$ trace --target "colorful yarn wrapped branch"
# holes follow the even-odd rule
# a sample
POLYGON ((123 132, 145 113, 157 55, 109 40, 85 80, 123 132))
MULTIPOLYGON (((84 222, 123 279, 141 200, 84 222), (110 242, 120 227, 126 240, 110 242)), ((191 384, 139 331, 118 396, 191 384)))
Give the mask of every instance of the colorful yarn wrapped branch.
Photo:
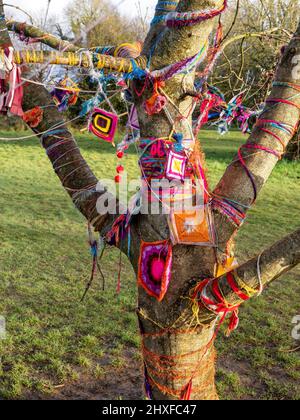
POLYGON ((139 57, 142 51, 143 46, 143 42, 136 42, 134 43, 124 43, 120 45, 115 49, 114 54, 115 57, 130 58, 134 58, 132 59, 139 57))
POLYGON ((285 150, 286 146, 284 142, 281 137, 268 128, 274 128, 282 132, 287 135, 292 136, 296 132, 298 125, 295 127, 273 120, 264 119, 260 118, 256 123, 256 127, 272 137, 276 140, 277 144, 279 143, 282 149, 281 152, 261 144, 248 142, 248 143, 241 146, 238 152, 238 156, 239 160, 247 175, 252 185, 253 189, 253 204, 257 198, 257 191, 256 182, 255 178, 251 172, 248 168, 243 152, 246 150, 251 151, 256 151, 266 153, 271 155, 280 160, 285 150))
POLYGON ((253 296, 261 294, 263 290, 262 283, 258 290, 253 289, 242 281, 237 275, 235 271, 231 271, 225 274, 228 287, 236 297, 236 303, 229 303, 226 299, 220 287, 220 278, 210 279, 205 280, 199 283, 194 290, 192 296, 193 305, 195 305, 194 312, 198 313, 197 307, 207 310, 220 318, 215 331, 215 337, 216 337, 227 316, 230 315, 230 319, 226 335, 229 336, 232 332, 238 328, 239 322, 239 309, 242 303, 249 300, 253 296))
POLYGON ((155 80, 166 81, 177 75, 182 74, 186 74, 190 72, 199 66, 204 60, 207 54, 209 45, 207 40, 198 53, 191 57, 189 57, 179 62, 172 64, 161 69, 157 70, 151 72, 151 77, 155 80))
MULTIPOLYGON (((182 13, 180 12, 170 12, 165 15, 157 16, 152 20, 152 25, 159 23, 165 23, 169 27, 182 28, 180 27, 192 26, 198 24, 203 21, 208 20, 220 15, 227 7, 227 0, 221 0, 219 5, 215 8, 206 9, 201 11, 187 12, 182 13)), ((158 5, 159 9, 156 11, 167 11, 164 6, 168 5, 171 6, 176 6, 176 4, 167 4, 172 2, 160 2, 158 5)))
POLYGON ((214 196, 211 202, 213 209, 217 210, 228 218, 235 227, 237 228, 241 227, 244 222, 246 218, 246 213, 240 210, 240 207, 244 207, 244 206, 227 198, 223 198, 214 196))

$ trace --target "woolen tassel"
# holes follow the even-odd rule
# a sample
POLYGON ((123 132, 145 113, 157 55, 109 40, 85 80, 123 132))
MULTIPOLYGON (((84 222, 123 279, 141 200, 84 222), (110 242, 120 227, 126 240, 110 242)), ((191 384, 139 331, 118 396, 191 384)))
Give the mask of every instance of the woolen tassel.
POLYGON ((173 136, 173 137, 176 142, 175 147, 174 145, 174 150, 179 153, 183 151, 183 134, 181 133, 175 133, 173 136))
POLYGON ((145 367, 144 371, 145 383, 145 391, 146 395, 149 400, 153 400, 152 390, 151 387, 150 383, 146 366, 145 367))
POLYGON ((232 313, 228 327, 228 329, 226 333, 226 337, 229 337, 233 331, 234 331, 238 328, 239 324, 239 311, 237 310, 232 313))
POLYGON ((180 400, 187 401, 189 401, 191 398, 192 388, 192 384, 193 386, 192 379, 185 388, 182 393, 181 396, 180 400))
POLYGON ((117 286, 116 290, 117 294, 120 294, 121 288, 121 280, 122 264, 122 251, 120 251, 119 263, 118 280, 117 286))

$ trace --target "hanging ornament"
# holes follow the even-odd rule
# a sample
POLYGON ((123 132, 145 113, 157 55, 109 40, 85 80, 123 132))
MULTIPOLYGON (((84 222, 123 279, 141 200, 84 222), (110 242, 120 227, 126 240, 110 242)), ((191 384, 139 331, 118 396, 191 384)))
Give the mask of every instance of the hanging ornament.
MULTIPOLYGON (((120 183, 122 179, 122 175, 125 169, 124 170, 124 166, 119 163, 118 164, 116 168, 116 171, 117 175, 115 177, 115 183, 118 184, 120 183)), ((116 154, 118 160, 120 161, 122 160, 124 156, 124 152, 122 150, 118 150, 116 154)))
POLYGON ((158 114, 163 110, 167 103, 167 98, 159 93, 159 88, 163 86, 164 82, 155 81, 154 84, 154 91, 153 95, 149 99, 144 102, 144 108, 147 114, 150 116, 157 114, 158 114))
POLYGON ((34 128, 38 127, 43 120, 44 112, 39 106, 36 106, 36 107, 25 112, 22 118, 25 123, 29 125, 30 128, 34 128))
POLYGON ((142 242, 139 263, 138 281, 139 285, 145 289, 148 294, 154 297, 159 301, 162 301, 169 287, 171 277, 172 259, 172 247, 169 241, 165 241, 150 243, 142 242))
POLYGON ((185 176, 185 172, 187 160, 187 158, 185 155, 177 153, 170 151, 168 155, 168 158, 166 170, 166 177, 171 180, 179 180, 183 181, 185 176))
POLYGON ((14 61, 14 51, 13 47, 9 47, 4 49, 0 58, 0 112, 5 115, 9 112, 14 115, 18 116, 22 118, 23 116, 22 102, 23 100, 23 84, 21 80, 21 67, 16 65, 14 61))
POLYGON ((78 100, 80 90, 78 87, 78 85, 69 78, 67 78, 59 82, 58 87, 54 89, 51 93, 53 99, 55 103, 58 108, 59 112, 65 112, 70 106, 74 106, 78 100))
POLYGON ((184 210, 181 212, 172 211, 169 219, 169 226, 173 245, 180 244, 206 246, 214 246, 213 234, 211 218, 209 207, 205 205, 206 206, 200 206, 190 210, 184 210))
POLYGON ((91 132, 98 137, 114 145, 114 138, 116 131, 118 123, 118 117, 117 115, 98 108, 95 108, 91 117, 89 127, 90 132, 91 132))
POLYGON ((24 113, 23 117, 22 117, 24 122, 28 124, 31 128, 36 128, 42 122, 43 118, 43 109, 42 109, 38 106, 24 113))

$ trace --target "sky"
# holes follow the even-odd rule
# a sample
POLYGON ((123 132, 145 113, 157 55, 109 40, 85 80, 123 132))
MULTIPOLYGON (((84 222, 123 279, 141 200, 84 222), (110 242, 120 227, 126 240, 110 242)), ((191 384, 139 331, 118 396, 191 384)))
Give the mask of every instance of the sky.
MULTIPOLYGON (((154 12, 154 7, 158 0, 110 0, 110 3, 117 5, 120 3, 123 3, 118 7, 123 13, 132 15, 133 14, 137 14, 137 3, 140 2, 143 15, 146 14, 148 9, 148 15, 152 16, 154 12)), ((5 3, 7 3, 18 6, 29 12, 34 14, 34 16, 38 16, 40 10, 45 11, 49 0, 9 0, 5 3)), ((71 0, 51 0, 50 7, 50 14, 52 13, 63 18, 63 11, 67 5, 73 1, 71 0)), ((26 16, 20 12, 13 12, 18 13, 18 17, 26 16)), ((15 10, 10 8, 6 8, 7 12, 15 10)))

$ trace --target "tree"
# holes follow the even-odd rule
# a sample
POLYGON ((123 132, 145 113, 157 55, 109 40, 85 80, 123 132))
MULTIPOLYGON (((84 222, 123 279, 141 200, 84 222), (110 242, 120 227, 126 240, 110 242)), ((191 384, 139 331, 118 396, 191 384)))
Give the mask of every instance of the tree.
POLYGON ((141 24, 137 18, 131 19, 122 15, 108 2, 104 0, 76 0, 67 7, 66 13, 70 27, 76 38, 80 40, 77 44, 83 43, 85 47, 89 47, 97 45, 103 45, 107 46, 111 45, 120 44, 123 42, 133 42, 143 36, 141 24), (86 28, 94 28, 86 33, 85 32, 86 28), (105 30, 102 29, 105 24, 105 30))
POLYGON ((232 97, 233 92, 237 93, 246 89, 245 99, 248 107, 263 102, 270 89, 280 54, 281 47, 287 43, 291 34, 296 30, 298 18, 297 11, 300 5, 299 0, 279 0, 273 1, 247 0, 240 1, 236 0, 232 5, 225 18, 226 28, 231 28, 229 42, 236 38, 236 42, 230 42, 224 50, 218 66, 212 76, 213 84, 217 86, 226 94, 232 97))
MULTIPOLYGON (((213 344, 221 324, 227 314, 231 315, 230 328, 236 327, 238 308, 247 300, 259 294, 263 287, 300 263, 300 229, 293 233, 234 270, 215 278, 216 267, 228 258, 232 249, 234 236, 241 225, 247 212, 264 186, 283 151, 291 139, 299 122, 300 111, 299 86, 300 81, 297 58, 300 53, 300 26, 283 53, 275 77, 275 82, 262 119, 279 122, 273 130, 261 130, 259 123, 254 129, 245 146, 239 150, 239 155, 228 167, 215 190, 211 193, 214 225, 218 240, 218 248, 186 245, 173 246, 172 278, 164 300, 160 303, 139 286, 138 316, 142 337, 147 389, 154 399, 217 399, 215 384, 215 353, 213 344), (224 209, 224 198, 239 221, 233 219, 224 209), (276 98, 277 107, 267 105, 276 98), (278 124, 294 129, 280 130, 278 124)), ((155 20, 146 38, 141 56, 133 60, 97 54, 92 58, 104 68, 117 71, 122 65, 122 71, 132 75, 131 88, 138 111, 142 138, 161 139, 170 135, 170 128, 182 133, 184 138, 190 139, 191 117, 178 118, 178 111, 184 115, 193 103, 195 68, 188 73, 175 72, 173 66, 170 78, 165 77, 165 86, 158 87, 159 91, 167 95, 172 106, 168 115, 161 113, 150 116, 144 112, 144 102, 154 93, 150 83, 145 84, 145 79, 149 81, 149 73, 143 73, 151 56, 151 76, 157 75, 156 71, 166 73, 174 63, 181 63, 199 54, 199 46, 206 43, 214 27, 214 19, 199 19, 190 26, 179 27, 170 23, 166 29, 162 17, 166 12, 157 7, 155 20), (170 127, 170 119, 175 121, 175 126, 170 127), (140 69, 137 73, 133 63, 140 69)), ((45 107, 43 121, 33 130, 39 137, 64 187, 78 209, 85 216, 96 231, 104 235, 120 215, 101 214, 97 213, 97 200, 106 193, 105 188, 96 188, 98 181, 83 158, 70 131, 61 122, 61 115, 54 107, 45 107), (61 166, 55 166, 58 158, 61 166), (59 128, 55 132, 51 127, 59 128), (48 152, 55 149, 55 154, 48 152)), ((150 242, 169 240, 170 234, 166 215, 162 211, 160 215, 138 214, 131 222, 131 245, 129 253, 127 238, 121 238, 117 245, 129 258, 137 275, 142 241, 150 242)), ((180 13, 211 9, 221 12, 226 3, 216 0, 180 0, 172 3, 168 11, 175 10, 180 13)), ((51 104, 51 97, 45 89, 24 85, 25 111, 31 109, 42 100, 46 106, 51 104)), ((33 60, 43 62, 70 64, 68 53, 54 57, 47 53, 33 60)), ((76 47, 68 43, 62 43, 54 37, 46 36, 43 40, 53 48, 76 51, 76 47)), ((2 47, 10 45, 10 39, 5 27, 5 21, 1 21, 0 43, 2 47)), ((73 65, 89 66, 88 56, 73 53, 72 60, 73 65)), ((40 37, 41 33, 35 28, 26 25, 26 31, 32 36, 40 37)), ((18 56, 19 62, 26 62, 26 57, 18 56)), ((19 31, 16 23, 11 29, 19 31)), ((4 5, 0 0, 1 13, 4 5)), ((202 156, 194 152, 192 156, 202 156)))

